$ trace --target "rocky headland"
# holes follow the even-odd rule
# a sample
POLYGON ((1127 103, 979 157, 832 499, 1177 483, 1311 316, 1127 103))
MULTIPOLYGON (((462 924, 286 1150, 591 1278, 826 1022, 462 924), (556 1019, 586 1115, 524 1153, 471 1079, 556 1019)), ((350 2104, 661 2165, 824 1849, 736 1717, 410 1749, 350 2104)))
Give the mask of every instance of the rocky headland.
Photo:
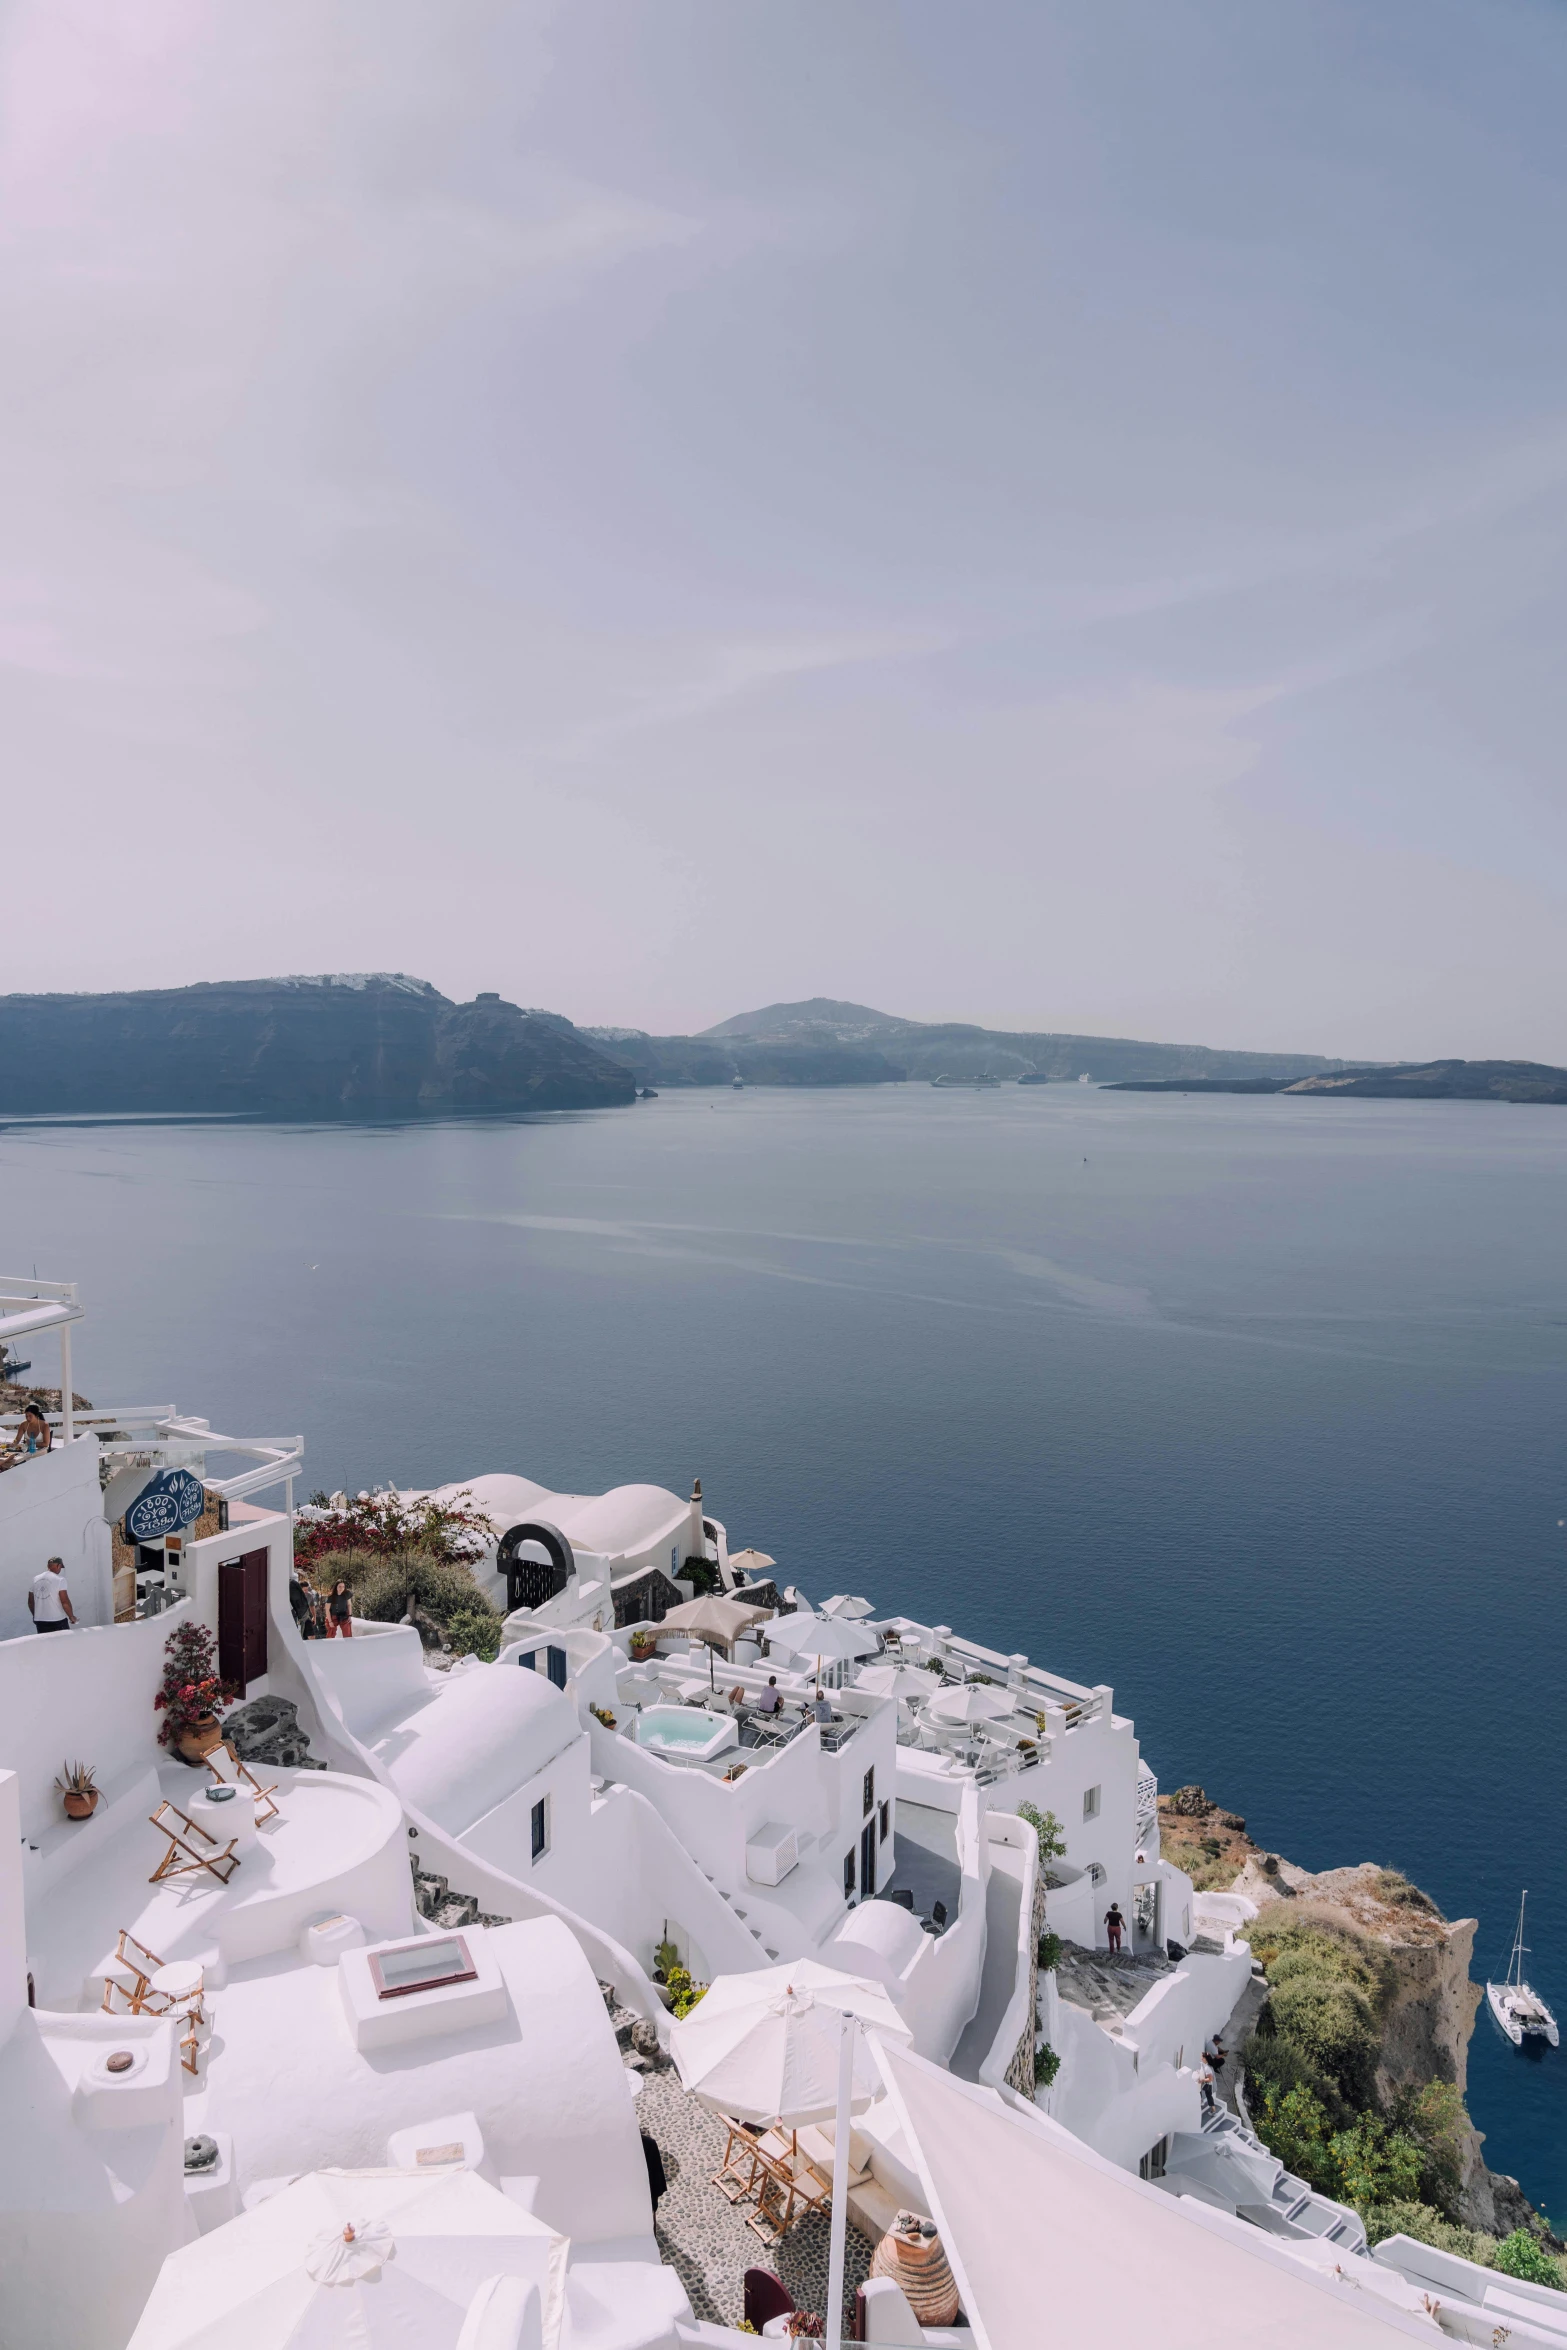
POLYGON ((384 973, 215 982, 179 989, 96 994, 0 996, 0 1115, 186 1113, 311 1118, 414 1118, 452 1114, 593 1108, 629 1103, 635 1095, 630 1071, 560 1015, 522 1008, 490 993, 456 1004, 418 978, 384 973))
POLYGON ((1444 2226, 1475 2232, 1475 2246, 1453 2245, 1484 2257, 1484 2243, 1523 2230, 1557 2253, 1561 2250, 1514 2178, 1486 2166, 1482 2138, 1464 2106, 1470 2038, 1483 1992, 1470 1976, 1476 1919, 1450 1920, 1402 1874, 1373 1862, 1312 1873, 1257 1845, 1241 1815, 1221 1808, 1198 1786, 1160 1797, 1161 1850, 1203 1888, 1235 1891, 1256 1903, 1260 1914, 1246 1934, 1270 1981, 1270 1998, 1241 2057, 1254 2122, 1269 2136, 1265 2102, 1280 2106, 1279 2085, 1299 2087, 1298 2068, 1280 2062, 1277 2021, 1268 2012, 1288 1985, 1297 1999, 1313 1947, 1344 1962, 1332 1994, 1346 2011, 1360 2000, 1369 2025, 1368 2068, 1358 2082, 1323 2032, 1325 2080, 1315 2084, 1331 2110, 1338 2090, 1345 2101, 1330 2117, 1343 2128, 1346 2109, 1373 2116, 1372 2129, 1424 2131, 1432 2151, 1418 2195, 1391 2201, 1403 2227, 1411 2228, 1421 2207, 1431 2211, 1434 2240, 1444 2226))

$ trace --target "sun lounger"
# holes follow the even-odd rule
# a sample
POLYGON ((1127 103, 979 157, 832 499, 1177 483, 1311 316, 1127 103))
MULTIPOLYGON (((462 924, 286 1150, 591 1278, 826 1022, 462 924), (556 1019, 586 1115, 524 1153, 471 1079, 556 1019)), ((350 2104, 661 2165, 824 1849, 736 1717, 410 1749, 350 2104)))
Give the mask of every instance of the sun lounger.
POLYGON ((245 1762, 237 1757, 232 1757, 235 1775, 232 1781, 226 1779, 209 1755, 206 1762, 207 1770, 219 1784, 236 1784, 248 1787, 256 1797, 255 1820, 258 1825, 267 1819, 281 1814, 275 1799, 277 1782, 263 1787, 254 1776, 245 1762))
POLYGON ((102 2011, 177 2017, 192 2023, 204 2020, 205 1968, 200 1960, 165 1961, 137 1940, 125 1929, 120 1929, 113 1958, 105 1966, 102 2011), (124 2006, 116 2007, 116 1997, 124 2006))

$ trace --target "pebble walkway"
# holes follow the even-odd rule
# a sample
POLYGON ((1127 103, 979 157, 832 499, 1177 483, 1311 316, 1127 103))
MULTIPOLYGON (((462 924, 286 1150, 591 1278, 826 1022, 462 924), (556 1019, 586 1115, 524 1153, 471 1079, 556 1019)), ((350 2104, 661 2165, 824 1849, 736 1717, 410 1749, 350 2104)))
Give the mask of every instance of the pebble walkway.
MULTIPOLYGON (((669 2184, 655 2215, 661 2255, 679 2274, 697 2319, 734 2326, 743 2315, 743 2275, 749 2267, 769 2269, 781 2278, 798 2308, 826 2315, 830 2233, 826 2217, 808 2213, 777 2246, 769 2249, 745 2223, 749 2205, 733 2205, 711 2181, 723 2158, 727 2132, 714 2115, 683 2090, 673 2070, 647 2074, 637 2101, 640 2125, 658 2144, 669 2184)), ((845 2285, 846 2314, 852 2311, 854 2290, 868 2275, 873 2246, 851 2225, 846 2232, 845 2285)))

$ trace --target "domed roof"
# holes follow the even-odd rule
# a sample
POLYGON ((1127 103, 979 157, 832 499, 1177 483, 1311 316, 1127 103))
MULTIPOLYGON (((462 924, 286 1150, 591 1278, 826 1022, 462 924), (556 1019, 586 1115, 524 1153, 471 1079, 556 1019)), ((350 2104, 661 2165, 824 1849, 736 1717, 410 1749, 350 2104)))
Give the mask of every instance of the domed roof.
POLYGON ((541 1514, 541 1504, 554 1500, 545 1488, 525 1478, 507 1473, 495 1473, 447 1485, 436 1490, 431 1498, 444 1505, 459 1505, 467 1500, 493 1522, 498 1533, 522 1519, 541 1514))
MULTIPOLYGON (((644 1549, 689 1515, 689 1505, 667 1489, 639 1484, 618 1487, 599 1497, 556 1497, 559 1514, 556 1521, 575 1547, 602 1554, 614 1555, 644 1549)), ((539 1514, 548 1515, 541 1505, 539 1514)))
POLYGON ((896 1994, 910 1961, 926 1940, 922 1927, 910 1911, 891 1901, 871 1898, 855 1907, 819 1953, 825 1963, 883 1984, 896 1994))
POLYGON ((573 1705, 541 1673, 499 1663, 460 1673, 434 1702, 401 1721, 382 1759, 400 1795, 451 1834, 459 1835, 533 1777, 582 1732, 573 1705))

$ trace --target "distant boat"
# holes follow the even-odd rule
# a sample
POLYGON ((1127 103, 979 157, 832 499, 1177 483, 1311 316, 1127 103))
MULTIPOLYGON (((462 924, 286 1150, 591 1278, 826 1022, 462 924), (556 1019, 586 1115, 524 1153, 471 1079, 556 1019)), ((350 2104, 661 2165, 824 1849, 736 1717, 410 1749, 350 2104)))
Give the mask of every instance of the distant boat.
POLYGON ((745 1082, 741 1076, 737 1075, 731 1080, 733 1090, 742 1090, 745 1082))
POLYGON ((656 1089, 649 1087, 643 1087, 640 1091, 639 1098, 644 1100, 659 1099, 656 1089))
POLYGON ((1558 2026, 1550 2009, 1523 1978, 1522 1961, 1527 1948, 1523 1940, 1526 1895, 1521 1896, 1519 1916, 1506 1977, 1502 1982, 1487 1982, 1486 1991, 1488 2003, 1497 2023, 1515 2046, 1521 2046, 1526 2039, 1544 2039, 1552 2048, 1559 2044, 1558 2026))

